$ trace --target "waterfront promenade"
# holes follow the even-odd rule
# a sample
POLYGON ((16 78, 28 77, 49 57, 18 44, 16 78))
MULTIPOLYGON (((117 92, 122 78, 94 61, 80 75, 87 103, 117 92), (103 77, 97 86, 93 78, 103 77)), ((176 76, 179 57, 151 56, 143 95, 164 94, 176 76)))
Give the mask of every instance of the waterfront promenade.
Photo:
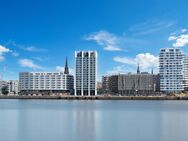
POLYGON ((188 100, 188 96, 72 96, 68 95, 64 96, 54 96, 56 95, 52 96, 2 96, 1 94, 0 99, 33 99, 37 100, 38 99, 47 99, 45 100, 50 99, 48 100, 52 99, 53 101, 53 99, 70 100, 188 100))

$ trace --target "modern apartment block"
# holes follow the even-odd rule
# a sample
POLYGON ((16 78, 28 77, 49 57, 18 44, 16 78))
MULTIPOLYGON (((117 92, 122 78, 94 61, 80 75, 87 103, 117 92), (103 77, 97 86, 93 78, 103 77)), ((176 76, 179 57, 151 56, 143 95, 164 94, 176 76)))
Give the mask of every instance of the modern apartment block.
POLYGON ((68 70, 67 61, 66 59, 65 71, 64 72, 20 72, 19 75, 19 88, 21 93, 34 94, 38 94, 38 93, 42 94, 57 93, 73 93, 74 87, 74 79, 73 75, 70 75, 68 70))
POLYGON ((188 90, 188 55, 184 55, 183 58, 183 76, 184 74, 183 80, 184 86, 184 90, 188 90))
POLYGON ((19 81, 17 80, 9 80, 8 82, 8 86, 9 94, 18 94, 19 90, 19 81))
POLYGON ((160 82, 160 90, 165 93, 177 93, 183 91, 184 89, 183 78, 184 80, 183 67, 183 55, 180 49, 174 48, 166 48, 160 50, 159 59, 159 64, 160 82))
POLYGON ((97 94, 97 57, 97 52, 95 51, 76 51, 75 54, 76 67, 75 76, 75 95, 86 96, 98 95, 97 94))

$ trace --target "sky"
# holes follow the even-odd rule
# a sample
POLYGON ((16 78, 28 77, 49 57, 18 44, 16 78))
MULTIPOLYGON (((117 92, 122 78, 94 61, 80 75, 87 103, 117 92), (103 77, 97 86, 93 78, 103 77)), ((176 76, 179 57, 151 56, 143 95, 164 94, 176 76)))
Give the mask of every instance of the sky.
POLYGON ((62 71, 65 63, 65 58, 67 57, 71 73, 74 73, 75 67, 74 52, 81 50, 94 50, 98 52, 98 79, 100 80, 102 75, 119 73, 136 72, 137 64, 140 64, 141 71, 149 71, 153 68, 156 74, 158 71, 158 56, 161 48, 176 47, 181 48, 185 55, 188 51, 187 47, 188 43, 188 24, 187 11, 188 0, 89 0, 13 0, 0 0, 0 77, 5 80, 18 79, 20 71, 26 71, 49 72, 56 71, 62 71))

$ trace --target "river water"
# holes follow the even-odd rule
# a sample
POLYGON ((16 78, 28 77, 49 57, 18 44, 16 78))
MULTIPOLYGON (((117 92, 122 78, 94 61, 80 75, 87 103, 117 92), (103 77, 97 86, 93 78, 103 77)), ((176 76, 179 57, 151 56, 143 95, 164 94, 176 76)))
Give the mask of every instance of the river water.
POLYGON ((9 100, 0 100, 0 141, 188 141, 188 101, 136 101, 121 100, 119 101, 97 100, 90 101, 78 100, 9 100))

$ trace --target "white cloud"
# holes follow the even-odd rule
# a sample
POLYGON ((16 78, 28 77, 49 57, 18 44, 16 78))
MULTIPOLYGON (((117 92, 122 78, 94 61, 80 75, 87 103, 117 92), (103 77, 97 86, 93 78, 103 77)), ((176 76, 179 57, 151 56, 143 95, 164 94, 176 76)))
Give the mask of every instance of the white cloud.
POLYGON ((104 30, 102 30, 98 32, 95 32, 89 35, 84 37, 84 39, 90 41, 94 41, 105 50, 108 51, 119 51, 128 52, 126 51, 130 49, 129 48, 135 47, 148 44, 149 42, 145 40, 132 37, 127 37, 127 36, 124 32, 122 35, 118 36, 114 34, 104 30), (126 46, 126 50, 125 48, 126 46))
POLYGON ((3 55, 1 54, 10 52, 12 51, 4 46, 0 45, 0 54, 3 55))
POLYGON ((188 44, 188 34, 185 34, 178 36, 175 43, 172 45, 175 47, 183 47, 188 44))
POLYGON ((183 33, 187 32, 187 29, 183 29, 182 28, 181 33, 183 33))
POLYGON ((177 37, 175 36, 170 36, 168 39, 168 41, 172 41, 177 39, 177 37))
POLYGON ((3 62, 5 59, 5 57, 0 55, 0 62, 3 62))
POLYGON ((173 46, 176 47, 183 47, 187 45, 188 43, 188 34, 184 32, 187 32, 187 29, 181 29, 181 31, 177 31, 174 35, 170 34, 172 35, 168 38, 168 41, 175 41, 175 43, 173 43, 173 46))
POLYGON ((137 63, 138 62, 140 65, 140 66, 144 68, 144 69, 152 67, 157 67, 158 65, 158 60, 159 62, 158 58, 159 59, 158 57, 153 55, 149 53, 145 53, 147 54, 138 54, 135 59, 137 63))
POLYGON ((41 62, 46 61, 50 58, 46 57, 32 57, 33 59, 41 62))
POLYGON ((42 48, 38 48, 34 46, 29 46, 18 44, 17 43, 13 41, 10 41, 7 43, 18 48, 22 50, 33 52, 44 52, 48 50, 42 48))
POLYGON ((139 66, 143 68, 141 69, 147 69, 153 67, 157 67, 158 65, 158 57, 153 55, 149 53, 143 53, 136 55, 136 57, 135 58, 121 57, 116 57, 115 56, 114 61, 130 65, 132 65, 136 66, 137 64, 141 65, 139 66))
POLYGON ((163 30, 167 29, 171 27, 175 24, 173 21, 161 21, 153 20, 150 20, 146 21, 146 22, 134 25, 130 28, 131 31, 136 33, 136 35, 146 35, 150 34, 163 30))
POLYGON ((21 67, 27 67, 33 69, 43 69, 43 67, 34 63, 33 60, 27 59, 21 59, 17 62, 19 63, 21 67))
POLYGON ((175 32, 170 33, 171 36, 180 35, 183 33, 187 32, 188 30, 184 28, 183 29, 174 31, 175 32))
MULTIPOLYGON (((56 66, 56 71, 59 72, 64 72, 64 67, 60 66, 56 66)), ((73 68, 69 68, 69 73, 73 75, 74 75, 75 72, 73 68)))
POLYGON ((136 65, 137 64, 135 60, 131 58, 126 57, 122 57, 116 56, 118 57, 114 57, 114 61, 126 64, 132 64, 130 65, 135 64, 136 65))
POLYGON ((56 71, 59 72, 64 72, 64 67, 60 66, 56 66, 56 71))
POLYGON ((125 73, 126 73, 128 68, 124 65, 122 65, 114 67, 112 70, 107 71, 107 74, 117 74, 122 73, 120 74, 125 73))
POLYGON ((32 52, 42 52, 46 51, 46 49, 38 48, 34 46, 30 46, 26 47, 20 47, 20 49, 21 49, 32 52))
POLYGON ((20 56, 18 55, 20 54, 16 52, 12 52, 12 55, 16 57, 20 56))
POLYGON ((120 42, 118 37, 113 34, 103 30, 101 30, 101 31, 93 33, 84 38, 86 40, 91 40, 96 41, 98 45, 102 46, 104 50, 111 51, 120 51, 121 49, 119 45, 119 41, 120 42))
POLYGON ((5 59, 4 54, 6 53, 13 52, 8 48, 7 48, 4 46, 0 45, 0 62, 4 61, 5 59))

